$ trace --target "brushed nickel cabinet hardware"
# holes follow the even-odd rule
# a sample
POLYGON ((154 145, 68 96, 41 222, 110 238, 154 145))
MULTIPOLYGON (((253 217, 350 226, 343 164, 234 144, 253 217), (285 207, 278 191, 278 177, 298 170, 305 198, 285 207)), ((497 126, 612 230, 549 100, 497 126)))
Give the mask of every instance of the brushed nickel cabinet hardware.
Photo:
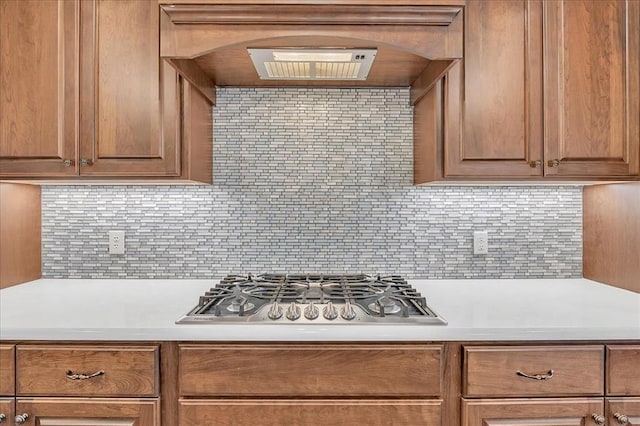
POLYGON ((100 376, 105 374, 104 370, 100 370, 96 372, 89 374, 81 374, 83 373, 77 374, 73 373, 70 369, 66 373, 66 377, 71 380, 85 380, 100 376))
POLYGON ((605 420, 606 420, 604 416, 594 413, 592 414, 592 418, 596 424, 600 426, 605 424, 605 420))
POLYGON ((6 419, 6 415, 4 413, 0 413, 0 423, 1 423, 6 419))
POLYGON ((69 167, 73 165, 74 163, 74 161, 70 159, 63 159, 63 164, 67 167, 69 167))
POLYGON ((23 414, 15 416, 14 421, 16 425, 21 425, 25 423, 28 419, 29 417, 28 413, 23 413, 23 414))
POLYGON ((542 162, 541 160, 537 160, 535 161, 530 161, 529 164, 530 167, 533 168, 541 167, 542 166, 542 162))
POLYGON ((615 412, 614 417, 619 425, 623 426, 627 425, 629 421, 628 416, 625 415, 620 413, 616 413, 615 412))
POLYGON ((515 373, 519 376, 535 380, 548 380, 552 378, 554 374, 554 370, 550 370, 546 373, 536 374, 528 374, 519 370, 515 373))
POLYGON ((547 164, 550 167, 555 167, 559 166, 560 162, 560 160, 556 159, 552 159, 554 160, 549 160, 547 164))
POLYGON ((89 159, 84 159, 84 158, 80 160, 81 167, 82 166, 89 166, 93 165, 93 161, 89 159))

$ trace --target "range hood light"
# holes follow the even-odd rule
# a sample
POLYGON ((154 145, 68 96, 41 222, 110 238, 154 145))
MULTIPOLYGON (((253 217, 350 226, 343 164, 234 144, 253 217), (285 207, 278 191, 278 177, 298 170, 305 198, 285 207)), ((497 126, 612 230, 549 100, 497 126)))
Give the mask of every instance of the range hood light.
POLYGON ((350 62, 352 59, 352 52, 338 52, 298 51, 273 51, 273 61, 280 61, 303 62, 350 62))

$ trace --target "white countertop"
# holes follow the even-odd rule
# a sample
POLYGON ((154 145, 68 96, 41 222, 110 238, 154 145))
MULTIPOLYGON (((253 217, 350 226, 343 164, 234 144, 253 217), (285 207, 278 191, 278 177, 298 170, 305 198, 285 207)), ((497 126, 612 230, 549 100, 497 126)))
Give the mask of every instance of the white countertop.
POLYGON ((426 341, 605 340, 640 340, 640 294, 582 279, 512 280, 409 280, 427 299, 428 304, 448 321, 448 325, 353 325, 239 324, 189 324, 177 325, 173 322, 194 307, 201 295, 219 280, 92 280, 74 279, 65 280, 43 279, 0 290, 0 340, 71 340, 170 341, 174 340, 211 341, 426 341))

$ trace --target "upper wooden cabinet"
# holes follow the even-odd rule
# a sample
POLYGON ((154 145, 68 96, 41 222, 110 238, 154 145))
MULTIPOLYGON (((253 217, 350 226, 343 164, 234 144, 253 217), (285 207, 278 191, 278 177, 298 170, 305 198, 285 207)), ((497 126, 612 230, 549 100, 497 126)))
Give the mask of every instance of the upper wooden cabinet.
POLYGON ((24 0, 24 1, 0 1, 0 176, 44 176, 51 177, 75 175, 80 171, 77 162, 79 72, 78 74, 79 5, 77 1, 54 1, 24 0))
POLYGON ((160 58, 160 9, 157 2, 142 0, 77 0, 44 2, 43 1, 1 2, 0 7, 1 38, 0 89, 0 177, 54 178, 79 175, 88 178, 161 178, 167 180, 195 180, 211 183, 211 161, 199 161, 195 167, 190 161, 197 147, 197 157, 211 156, 211 147, 198 143, 195 148, 186 145, 194 138, 183 138, 183 129, 201 132, 201 116, 211 115, 211 102, 194 103, 193 88, 166 62, 160 58), (185 97, 189 104, 183 112, 185 97))
POLYGON ((444 176, 449 177, 467 176, 490 177, 538 177, 542 175, 542 167, 536 167, 536 161, 542 160, 542 23, 542 3, 536 0, 498 0, 494 1, 468 1, 465 12, 465 46, 464 59, 449 71, 445 93, 446 120, 444 150, 444 176))
POLYGON ((600 1, 584 0, 546 1, 544 5, 545 145, 545 175, 552 176, 618 177, 639 175, 640 168, 640 2, 617 0, 600 1))

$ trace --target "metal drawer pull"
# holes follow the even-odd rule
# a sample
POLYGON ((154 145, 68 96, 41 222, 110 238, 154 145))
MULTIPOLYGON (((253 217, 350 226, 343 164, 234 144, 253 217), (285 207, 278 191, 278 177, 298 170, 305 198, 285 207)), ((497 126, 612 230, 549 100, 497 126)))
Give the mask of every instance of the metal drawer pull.
POLYGON ((17 425, 21 425, 25 423, 29 417, 28 413, 24 413, 21 415, 16 415, 14 419, 15 424, 17 425))
POLYGON ((531 379, 538 380, 548 380, 552 378, 554 374, 554 370, 550 370, 546 373, 540 374, 536 374, 530 375, 519 370, 515 373, 519 376, 531 379))
POLYGON ((606 419, 605 418, 604 416, 594 413, 593 415, 592 413, 592 418, 596 424, 600 426, 605 424, 606 419))
POLYGON ((75 374, 70 370, 69 369, 66 373, 66 377, 69 379, 74 380, 85 380, 100 376, 105 374, 104 370, 100 370, 94 373, 90 374, 75 374))
POLYGON ((4 413, 0 413, 0 423, 1 423, 6 419, 6 415, 4 413))
POLYGON ((629 420, 628 416, 619 413, 615 413, 614 416, 614 417, 619 425, 624 426, 628 424, 629 420))

